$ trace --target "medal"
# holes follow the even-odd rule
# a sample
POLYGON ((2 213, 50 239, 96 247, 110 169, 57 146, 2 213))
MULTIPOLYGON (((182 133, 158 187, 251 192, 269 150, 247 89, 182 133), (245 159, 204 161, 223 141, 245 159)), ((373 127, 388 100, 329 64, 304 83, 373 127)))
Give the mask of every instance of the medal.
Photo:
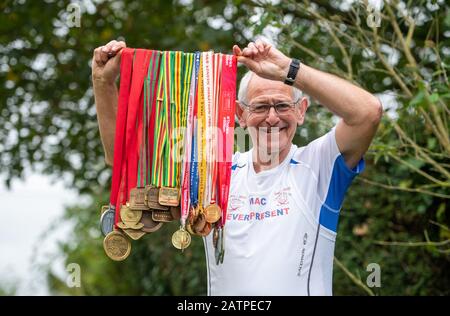
POLYGON ((152 213, 152 219, 157 222, 170 222, 174 220, 170 212, 171 211, 153 210, 152 213))
POLYGON ((146 189, 142 187, 138 187, 133 189, 130 191, 130 198, 129 205, 130 209, 135 210, 148 210, 149 208, 147 204, 146 203, 146 189))
POLYGON ((178 249, 183 250, 189 246, 191 242, 191 237, 189 233, 181 227, 180 228, 180 229, 175 232, 172 236, 172 243, 174 247, 178 249))
MULTIPOLYGON (((113 231, 114 226, 115 212, 114 207, 112 207, 106 206, 108 208, 102 212, 100 220, 100 228, 103 235, 105 236, 109 233, 113 231)), ((103 205, 102 210, 103 210, 105 206, 104 206, 103 205)))
POLYGON ((201 236, 205 237, 209 235, 212 229, 212 225, 210 223, 206 222, 205 223, 205 224, 203 228, 198 234, 201 236))
POLYGON ((159 198, 158 200, 159 204, 167 206, 178 206, 179 204, 179 188, 161 187, 159 191, 159 198))
POLYGON ((179 220, 181 217, 181 211, 180 207, 177 207, 171 206, 170 209, 169 209, 172 216, 174 220, 179 220))
POLYGON ((154 232, 161 228, 163 224, 162 222, 157 222, 152 219, 152 211, 144 211, 142 215, 141 222, 144 225, 141 229, 143 232, 150 233, 154 232))
POLYGON ((139 229, 140 230, 131 229, 127 228, 129 229, 123 229, 123 232, 131 238, 131 239, 136 240, 140 239, 141 237, 145 235, 145 232, 139 229))
POLYGON ((205 213, 206 221, 209 223, 214 223, 218 221, 220 219, 221 215, 221 211, 220 207, 216 204, 211 204, 207 206, 204 211, 205 213))
POLYGON ((115 261, 122 261, 126 259, 129 255, 131 251, 131 243, 122 233, 118 231, 111 231, 104 239, 103 244, 105 252, 109 258, 115 261))
POLYGON ((149 185, 150 186, 146 186, 146 193, 145 197, 147 206, 151 209, 163 210, 167 210, 170 208, 167 206, 162 205, 158 203, 159 195, 159 188, 149 185))
POLYGON ((219 232, 217 226, 214 227, 213 236, 213 240, 212 238, 213 243, 213 247, 216 249, 218 245, 219 232))
POLYGON ((217 246, 215 249, 215 257, 216 265, 219 265, 220 263, 220 261, 222 250, 223 245, 222 240, 223 237, 222 232, 222 228, 219 228, 218 231, 218 235, 217 246))
POLYGON ((138 210, 131 210, 128 205, 123 205, 120 209, 120 217, 123 223, 128 226, 130 227, 138 223, 140 220, 142 216, 142 211, 138 210))

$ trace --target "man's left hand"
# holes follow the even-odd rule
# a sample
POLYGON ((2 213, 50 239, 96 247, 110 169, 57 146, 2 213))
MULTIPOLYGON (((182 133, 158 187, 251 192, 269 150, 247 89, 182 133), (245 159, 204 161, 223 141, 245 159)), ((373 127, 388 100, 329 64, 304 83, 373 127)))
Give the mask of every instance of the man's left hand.
POLYGON ((233 53, 238 57, 238 62, 242 63, 259 76, 271 80, 284 81, 287 75, 291 61, 287 56, 271 45, 260 40, 255 41, 257 42, 250 42, 242 51, 238 45, 233 45, 233 53))

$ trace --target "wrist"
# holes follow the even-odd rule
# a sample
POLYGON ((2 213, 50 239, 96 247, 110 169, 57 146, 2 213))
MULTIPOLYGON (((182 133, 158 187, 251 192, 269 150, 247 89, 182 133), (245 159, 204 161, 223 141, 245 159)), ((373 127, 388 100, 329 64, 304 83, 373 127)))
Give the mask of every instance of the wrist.
POLYGON ((101 76, 97 76, 93 75, 92 77, 92 81, 95 89, 96 87, 100 88, 106 88, 116 87, 115 80, 107 79, 101 76))
POLYGON ((282 63, 281 64, 281 69, 279 77, 279 80, 282 82, 284 82, 286 78, 289 71, 291 60, 291 58, 285 56, 285 57, 282 63))
POLYGON ((299 73, 301 63, 299 59, 293 58, 292 58, 290 62, 288 71, 284 80, 284 83, 288 85, 293 86, 297 77, 298 71, 299 73))

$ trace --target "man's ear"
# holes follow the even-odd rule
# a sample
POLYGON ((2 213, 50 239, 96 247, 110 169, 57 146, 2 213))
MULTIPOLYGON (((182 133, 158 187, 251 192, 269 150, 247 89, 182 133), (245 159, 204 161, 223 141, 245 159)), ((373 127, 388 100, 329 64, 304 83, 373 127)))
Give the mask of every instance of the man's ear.
POLYGON ((241 106, 238 100, 236 100, 236 114, 238 118, 239 122, 241 128, 245 129, 247 127, 246 120, 244 118, 244 111, 241 106))
POLYGON ((297 122, 298 126, 302 125, 304 122, 305 115, 308 107, 308 100, 306 97, 302 97, 302 98, 299 103, 298 110, 297 108, 298 113, 298 117, 297 122))

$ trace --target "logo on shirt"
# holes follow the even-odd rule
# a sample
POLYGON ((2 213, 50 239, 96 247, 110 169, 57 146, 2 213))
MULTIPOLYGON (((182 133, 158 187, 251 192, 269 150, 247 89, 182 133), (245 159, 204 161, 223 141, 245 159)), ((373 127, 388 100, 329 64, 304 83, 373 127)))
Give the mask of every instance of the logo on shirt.
POLYGON ((291 188, 290 187, 286 187, 279 191, 274 193, 276 202, 277 202, 277 206, 280 206, 285 205, 289 203, 289 196, 291 196, 291 191, 290 193, 291 188))
POLYGON ((244 206, 246 198, 248 197, 244 196, 239 196, 231 195, 230 198, 230 205, 229 207, 231 212, 236 211, 237 211, 243 206, 244 206))

